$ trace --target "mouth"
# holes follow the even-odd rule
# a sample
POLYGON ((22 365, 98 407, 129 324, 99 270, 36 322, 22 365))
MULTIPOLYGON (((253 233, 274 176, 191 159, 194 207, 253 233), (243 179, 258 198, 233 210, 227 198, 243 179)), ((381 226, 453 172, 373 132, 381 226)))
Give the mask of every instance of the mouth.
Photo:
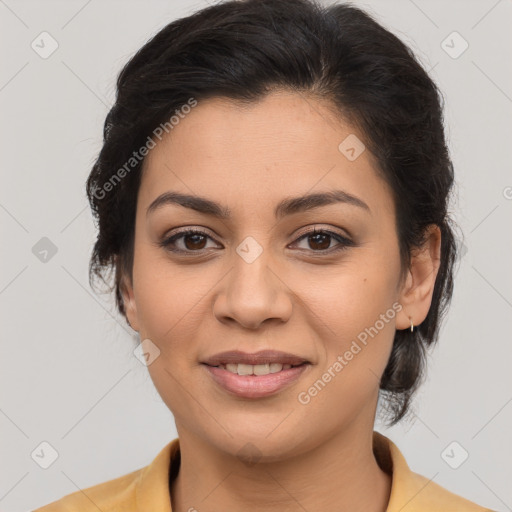
POLYGON ((201 363, 213 380, 222 390, 239 397, 248 398, 261 398, 276 394, 295 383, 311 366, 311 362, 297 355, 269 350, 251 354, 235 351, 221 353, 214 356, 201 363))
POLYGON ((310 363, 304 362, 296 365, 277 363, 272 363, 268 362, 268 363, 252 365, 251 364, 235 363, 220 364, 215 366, 206 364, 214 368, 219 368, 228 372, 242 376, 248 376, 250 375, 261 376, 278 373, 285 370, 302 366, 310 363))
MULTIPOLYGON (((217 367, 221 365, 227 367, 228 365, 247 366, 269 366, 269 371, 271 365, 275 365, 280 364, 284 366, 288 365, 292 366, 296 366, 309 362, 306 358, 290 353, 272 350, 260 350, 259 352, 253 353, 248 353, 240 351, 228 351, 216 354, 201 362, 209 366, 217 367)), ((273 373, 280 370, 276 370, 278 366, 273 366, 274 372, 270 371, 266 373, 273 373)), ((264 371, 264 368, 259 368, 258 371, 264 371)))

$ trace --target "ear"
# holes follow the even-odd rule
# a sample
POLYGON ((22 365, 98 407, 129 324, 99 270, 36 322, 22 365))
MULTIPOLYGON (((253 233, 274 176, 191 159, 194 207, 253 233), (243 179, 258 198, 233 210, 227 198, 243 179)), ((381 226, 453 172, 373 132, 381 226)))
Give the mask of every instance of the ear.
POLYGON ((128 322, 133 329, 138 332, 139 328, 137 310, 133 289, 133 285, 129 277, 123 274, 120 279, 119 285, 121 294, 122 297, 126 315, 128 322))
POLYGON ((441 248, 441 231, 438 225, 432 224, 427 227, 426 240, 422 247, 415 249, 411 255, 411 264, 407 276, 406 281, 400 293, 399 301, 403 308, 397 315, 396 328, 400 330, 410 328, 411 322, 416 326, 422 323, 426 317, 430 308, 436 279, 440 264, 441 248))

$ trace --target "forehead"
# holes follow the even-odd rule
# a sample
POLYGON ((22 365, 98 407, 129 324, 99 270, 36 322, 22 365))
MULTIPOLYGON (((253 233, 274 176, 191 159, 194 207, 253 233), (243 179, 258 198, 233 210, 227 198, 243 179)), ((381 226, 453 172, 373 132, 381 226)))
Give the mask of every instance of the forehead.
POLYGON ((389 188, 376 171, 376 162, 368 150, 364 148, 362 135, 352 126, 335 114, 331 104, 301 93, 280 91, 271 93, 259 101, 247 104, 223 98, 213 98, 202 100, 171 129, 146 156, 138 201, 141 208, 146 208, 159 195, 170 190, 208 197, 227 206, 234 211, 242 209, 247 212, 257 213, 270 204, 276 204, 285 196, 296 196, 318 191, 342 189, 363 199, 377 215, 394 212, 389 188), (354 147, 354 151, 346 153, 347 145, 354 147))

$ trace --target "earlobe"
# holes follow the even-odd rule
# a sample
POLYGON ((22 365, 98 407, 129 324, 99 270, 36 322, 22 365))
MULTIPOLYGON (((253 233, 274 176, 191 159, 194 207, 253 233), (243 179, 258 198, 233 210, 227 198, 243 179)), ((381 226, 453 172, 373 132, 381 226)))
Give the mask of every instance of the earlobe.
POLYGON ((404 307, 398 316, 396 325, 397 329, 410 329, 411 321, 416 326, 422 323, 427 315, 431 305, 436 279, 440 264, 441 233, 440 228, 436 225, 432 225, 427 228, 427 233, 426 240, 423 246, 414 250, 411 256, 411 262, 406 281, 399 301, 404 307))
POLYGON ((136 331, 139 331, 137 316, 137 309, 134 297, 133 286, 125 276, 123 276, 120 281, 119 285, 125 311, 126 317, 130 326, 136 331))

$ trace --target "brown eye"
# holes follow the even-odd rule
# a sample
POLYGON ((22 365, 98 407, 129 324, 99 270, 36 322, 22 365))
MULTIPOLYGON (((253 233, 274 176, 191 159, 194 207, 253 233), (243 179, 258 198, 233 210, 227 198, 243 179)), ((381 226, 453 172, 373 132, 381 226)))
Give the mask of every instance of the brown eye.
MULTIPOLYGON (((167 250, 176 253, 191 254, 196 253, 200 254, 207 249, 208 239, 213 240, 206 232, 195 229, 190 229, 175 234, 162 240, 159 245, 167 250)), ((305 239, 307 240, 307 247, 301 248, 313 253, 330 253, 342 250, 355 245, 351 240, 337 233, 327 230, 318 230, 314 229, 299 237, 295 243, 305 239), (338 243, 331 247, 333 241, 338 243)))
POLYGON ((332 237, 330 235, 323 233, 316 233, 312 235, 308 235, 309 246, 313 249, 325 250, 329 248, 331 241, 332 237))
POLYGON ((203 235, 195 234, 189 234, 183 236, 184 243, 187 249, 192 250, 203 249, 204 247, 205 238, 203 235))
POLYGON ((212 238, 207 233, 199 230, 186 230, 173 235, 162 240, 159 245, 170 251, 180 253, 187 253, 200 252, 206 249, 207 240, 212 238), (181 244, 181 247, 177 247, 181 244))
POLYGON ((304 249, 314 252, 332 252, 345 249, 350 246, 355 245, 352 241, 342 235, 326 230, 318 230, 314 229, 302 235, 296 242, 306 239, 308 247, 304 249), (330 246, 333 240, 339 243, 333 247, 330 246))

